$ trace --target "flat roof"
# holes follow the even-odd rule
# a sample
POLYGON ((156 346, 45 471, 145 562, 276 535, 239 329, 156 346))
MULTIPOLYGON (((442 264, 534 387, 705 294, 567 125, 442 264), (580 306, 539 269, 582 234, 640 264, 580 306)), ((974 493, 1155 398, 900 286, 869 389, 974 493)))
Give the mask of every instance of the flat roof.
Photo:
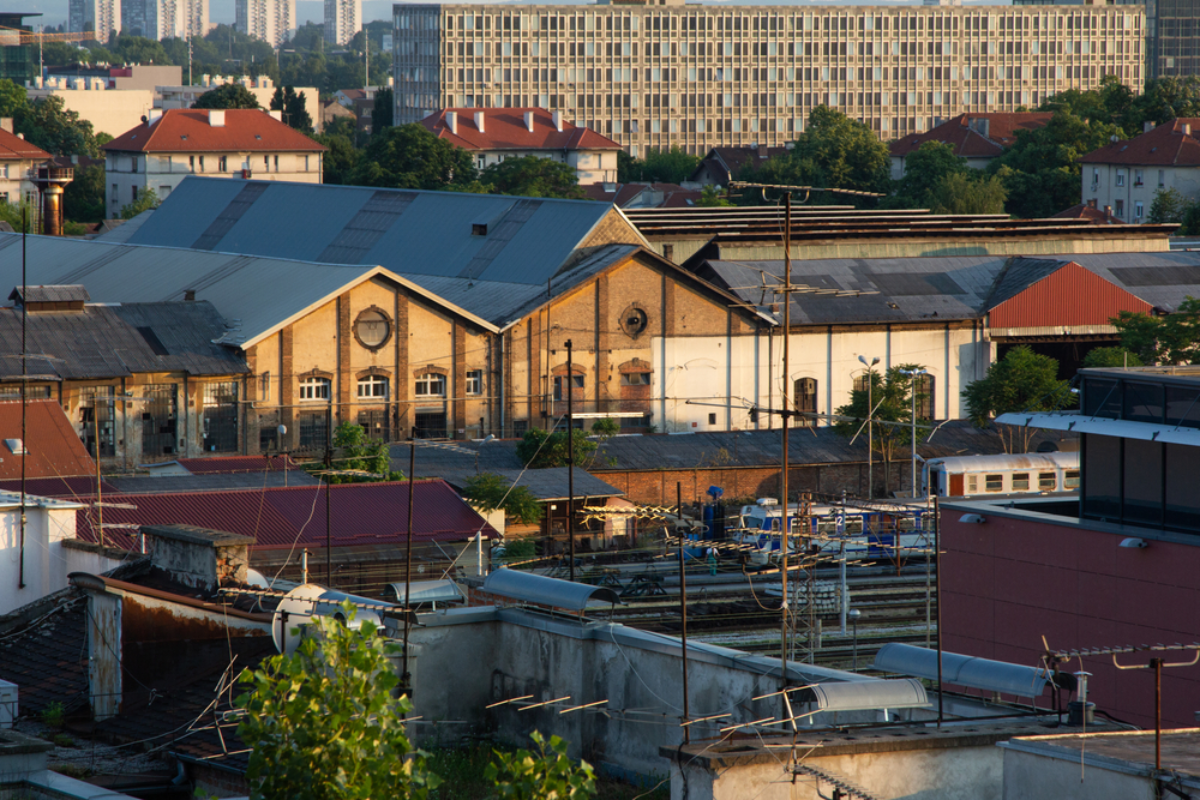
MULTIPOLYGON (((1110 767, 1125 772, 1149 774, 1155 772, 1155 731, 1124 731, 1020 737, 1004 745, 1009 748, 1044 756, 1063 758, 1078 762, 1083 758, 1089 766, 1101 768, 1110 767)), ((1170 770, 1187 776, 1200 778, 1200 727, 1163 731, 1161 741, 1161 760, 1163 770, 1170 770)))

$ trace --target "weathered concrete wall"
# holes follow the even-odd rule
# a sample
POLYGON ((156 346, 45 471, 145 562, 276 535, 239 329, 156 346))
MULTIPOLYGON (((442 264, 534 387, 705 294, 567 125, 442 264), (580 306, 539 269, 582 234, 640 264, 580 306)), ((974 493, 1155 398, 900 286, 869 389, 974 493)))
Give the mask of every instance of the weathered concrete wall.
POLYGON ((1006 747, 1003 752, 1003 800, 1026 800, 1030 798, 1054 798, 1058 800, 1158 800, 1159 796, 1149 775, 1136 774, 1105 768, 1089 758, 1081 765, 1079 758, 1067 759, 1060 756, 1042 755, 1006 747))
POLYGON ((66 575, 75 568, 68 562, 61 543, 65 540, 73 540, 76 532, 76 506, 64 504, 63 509, 47 508, 34 504, 44 502, 39 498, 30 498, 26 508, 25 545, 21 556, 20 507, 7 507, 0 511, 0 609, 0 616, 68 586, 66 575))

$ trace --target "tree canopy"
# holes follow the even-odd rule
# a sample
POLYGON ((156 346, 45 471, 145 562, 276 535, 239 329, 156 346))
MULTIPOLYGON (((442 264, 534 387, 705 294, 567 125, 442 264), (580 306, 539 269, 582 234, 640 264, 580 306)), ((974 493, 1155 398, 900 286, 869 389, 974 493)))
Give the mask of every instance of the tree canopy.
POLYGON ((121 208, 119 215, 120 219, 127 220, 132 219, 145 211, 157 208, 161 201, 153 188, 146 188, 138 195, 137 199, 121 208))
MULTIPOLYGON (((852 389, 849 403, 834 410, 837 416, 851 418, 833 423, 835 430, 847 438, 867 436, 865 423, 869 418, 875 422, 869 444, 884 458, 884 483, 887 488, 891 483, 890 466, 898 448, 905 446, 911 441, 913 390, 917 389, 915 400, 918 411, 927 395, 918 389, 913 376, 905 373, 924 370, 920 365, 904 364, 885 370, 871 370, 867 378, 868 386, 852 389), (875 410, 871 414, 872 403, 875 410)), ((874 487, 869 487, 870 493, 874 497, 874 487)))
POLYGON ((106 218, 106 172, 103 164, 92 164, 84 168, 75 170, 74 179, 65 189, 63 201, 63 212, 66 219, 81 222, 100 222, 106 218))
POLYGON ((543 513, 543 508, 541 503, 526 486, 512 485, 500 475, 484 472, 470 478, 463 489, 462 496, 485 514, 502 508, 508 518, 523 524, 532 524, 541 520, 543 513))
MULTIPOLYGON (((1038 354, 1025 344, 1013 348, 1000 360, 990 365, 985 377, 968 384, 963 393, 969 417, 977 427, 986 428, 994 418, 1006 413, 1056 411, 1073 406, 1076 401, 1067 381, 1058 378, 1059 363, 1049 356, 1038 354)), ((1001 440, 1009 452, 1027 452, 1032 432, 1025 427, 1008 431, 1007 440, 1004 431, 1000 431, 1001 440), (1019 441, 1022 449, 1016 450, 1019 441)))
POLYGON ((547 158, 531 155, 518 158, 509 158, 486 167, 480 176, 480 181, 492 193, 533 197, 547 197, 577 199, 585 198, 585 194, 578 184, 578 174, 575 168, 566 163, 547 158))
POLYGON ((200 95, 191 107, 195 109, 258 109, 260 106, 254 94, 241 84, 232 83, 219 86, 200 95))
POLYGON ((294 129, 310 135, 313 130, 312 119, 306 108, 306 97, 302 94, 297 94, 293 86, 277 86, 270 104, 270 111, 281 111, 283 122, 294 129))
POLYGON ((1133 354, 1144 364, 1188 365, 1200 363, 1200 300, 1188 296, 1173 313, 1154 316, 1140 312, 1136 313, 1123 311, 1110 322, 1117 327, 1120 335, 1121 347, 1133 354))
POLYGON ((353 185, 412 189, 459 190, 469 187, 476 180, 477 174, 470 153, 433 134, 418 123, 387 128, 375 134, 350 172, 347 182, 353 185))
POLYGON ((642 159, 636 159, 630 156, 623 150, 618 152, 618 181, 623 183, 632 182, 656 182, 677 184, 689 179, 699 164, 701 158, 690 154, 677 145, 666 150, 650 148, 642 159))

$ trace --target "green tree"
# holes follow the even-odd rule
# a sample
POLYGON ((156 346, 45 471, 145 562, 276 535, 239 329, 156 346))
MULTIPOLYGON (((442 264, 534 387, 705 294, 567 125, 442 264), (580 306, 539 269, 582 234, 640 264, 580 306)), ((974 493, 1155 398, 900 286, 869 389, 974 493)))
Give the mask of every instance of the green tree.
POLYGON ((389 188, 457 190, 472 185, 477 175, 470 153, 436 136, 419 124, 411 124, 387 128, 374 136, 350 173, 348 184, 389 188))
POLYGON ((0 221, 8 223, 15 232, 37 233, 33 226, 33 221, 36 215, 36 209, 24 199, 18 203, 0 202, 0 221))
POLYGON ((1006 210, 1012 215, 1023 218, 1044 218, 1080 202, 1081 172, 1080 157, 1107 144, 1114 137, 1123 138, 1123 129, 1111 123, 1083 119, 1067 111, 1059 111, 1042 128, 1018 131, 1015 144, 988 165, 988 172, 999 177, 1007 191, 1006 210))
POLYGON ((701 158, 688 153, 680 146, 673 146, 669 150, 650 148, 642 159, 627 157, 623 160, 618 154, 618 181, 623 182, 639 181, 644 182, 658 182, 678 184, 689 179, 699 164, 701 158))
POLYGON ((509 158, 486 167, 480 176, 480 180, 490 193, 532 197, 546 197, 576 199, 584 198, 585 194, 578 184, 578 172, 568 164, 550 159, 531 155, 518 158, 509 158))
POLYGON ((1187 197, 1176 189, 1172 188, 1161 188, 1156 191, 1148 213, 1148 223, 1182 223, 1191 204, 1187 197))
POLYGON ((973 170, 945 175, 930 189, 928 207, 933 212, 939 214, 1004 214, 1007 193, 1004 184, 998 177, 979 174, 973 170))
POLYGON ((106 171, 102 164, 96 163, 75 171, 74 179, 66 188, 64 194, 64 217, 69 220, 80 222, 99 222, 104 220, 106 215, 105 195, 106 171))
POLYGON ((145 211, 157 208, 161 202, 153 188, 148 187, 141 192, 136 200, 122 207, 119 214, 120 218, 126 220, 132 219, 145 211))
POLYGON ((537 730, 530 735, 536 747, 532 752, 522 749, 510 754, 495 751, 496 760, 486 768, 485 777, 495 784, 496 796, 501 800, 585 800, 594 796, 596 792, 594 770, 585 760, 577 766, 567 755, 567 744, 557 736, 553 736, 547 741, 537 730))
MULTIPOLYGON (((985 377, 970 383, 963 392, 969 417, 977 427, 986 428, 994 418, 1006 413, 1055 411, 1074 406, 1075 399, 1067 381, 1058 379, 1059 363, 1051 357, 1035 353, 1029 346, 1021 345, 1010 350, 1003 359, 990 365, 985 377)), ((1005 426, 1008 430, 1002 428, 998 432, 1007 452, 1027 452, 1033 432, 1030 428, 1005 426)))
POLYGON ((7 79, 0 79, 0 117, 8 117, 15 118, 26 113, 29 105, 26 89, 7 79))
POLYGON ((1200 363, 1200 301, 1188 295, 1175 312, 1154 316, 1145 313, 1122 311, 1118 317, 1110 320, 1117 328, 1120 335, 1121 347, 1133 354, 1145 364, 1157 364, 1178 365, 1200 363))
MULTIPOLYGON (((403 798, 423 800, 441 781, 426 769, 424 753, 413 748, 406 734, 403 716, 413 708, 407 697, 393 698, 400 682, 392 662, 397 648, 378 636, 376 624, 367 620, 357 629, 329 617, 316 617, 308 623, 312 635, 304 638, 293 654, 269 657, 260 669, 243 671, 239 680, 250 687, 234 701, 245 712, 237 732, 250 748, 247 775, 254 800, 285 798, 296 800, 369 800, 373 798, 403 798)), ((356 608, 348 602, 342 609, 347 620, 353 622, 356 608)))
POLYGON ((550 433, 542 429, 530 429, 524 436, 516 448, 516 454, 526 466, 533 469, 561 467, 568 465, 569 446, 573 448, 575 466, 585 466, 591 462, 598 447, 596 442, 590 440, 585 431, 576 429, 571 432, 571 445, 568 445, 568 439, 566 430, 560 430, 550 433))
POLYGON ((307 134, 313 131, 312 119, 306 108, 306 98, 301 94, 296 93, 294 87, 289 85, 285 87, 277 87, 270 103, 270 109, 282 112, 283 121, 292 128, 307 134))
POLYGON ((702 190, 700 199, 697 204, 702 207, 723 207, 732 206, 735 204, 723 196, 715 186, 705 186, 702 190))
POLYGON ((41 55, 44 65, 51 67, 68 66, 86 61, 88 54, 87 49, 70 43, 62 42, 45 42, 42 46, 42 51, 41 55))
POLYGON ((391 470, 388 446, 385 442, 369 437, 362 425, 347 421, 342 423, 334 430, 332 442, 335 452, 335 460, 334 469, 342 471, 364 473, 362 474, 344 475, 335 474, 327 477, 332 484, 344 483, 371 482, 403 479, 403 473, 391 470))
MULTIPOLYGON (((357 163, 360 152, 354 147, 352 139, 340 133, 320 134, 313 136, 314 140, 329 148, 322 159, 322 182, 328 184, 344 184, 357 163)), ((337 122, 347 118, 337 118, 337 122)))
MULTIPOLYGON (((825 106, 819 106, 811 112, 805 130, 796 140, 791 150, 768 159, 756 168, 744 170, 744 179, 764 183, 814 186, 886 193, 891 189, 889 148, 867 126, 825 106)), ((837 202, 865 202, 845 195, 830 195, 837 202)), ((752 192, 743 196, 745 202, 758 202, 759 195, 752 192)))
POLYGON ((1147 82, 1144 92, 1134 100, 1134 128, 1127 131, 1133 136, 1142 131, 1142 123, 1146 121, 1153 122, 1157 125, 1176 118, 1200 116, 1200 77, 1192 75, 1184 77, 1165 77, 1147 82))
POLYGON ((1088 90, 1070 89, 1047 98, 1039 107, 1039 111, 1066 112, 1082 119, 1111 124, 1121 128, 1128 137, 1141 132, 1141 115, 1133 91, 1114 75, 1105 75, 1097 88, 1088 90))
POLYGON ((485 472, 471 477, 463 488, 462 497, 484 513, 489 513, 497 509, 503 509, 506 517, 523 524, 532 524, 541 520, 543 513, 543 505, 526 486, 511 485, 500 475, 485 472))
POLYGON ((165 48, 157 41, 138 35, 127 35, 123 33, 117 37, 113 50, 115 55, 122 61, 127 63, 169 65, 173 63, 165 48))
POLYGON ((65 109, 63 98, 56 96, 48 96, 31 103, 26 104, 14 118, 14 131, 25 135, 26 140, 54 155, 84 155, 96 158, 101 155, 91 122, 80 119, 78 112, 65 109))
POLYGON ((200 95, 191 107, 195 109, 259 109, 260 105, 254 95, 242 84, 230 83, 212 89, 200 95))
POLYGON ((908 156, 905 161, 905 173, 897 183, 895 196, 905 207, 918 208, 930 208, 932 204, 932 192, 947 176, 965 174, 969 168, 965 159, 956 156, 953 146, 941 142, 927 141, 919 149, 908 156))
POLYGON ((1137 355, 1128 351, 1121 347, 1103 347, 1093 349, 1087 353, 1082 362, 1082 368, 1118 368, 1142 366, 1143 362, 1137 355))
MULTIPOLYGON (((916 385, 913 377, 904 373, 908 371, 921 371, 923 367, 913 364, 904 364, 885 370, 871 370, 868 379, 870 388, 852 389, 850 402, 834 410, 837 416, 848 418, 834 423, 835 431, 848 438, 867 435, 864 423, 870 418, 874 423, 871 445, 883 457, 885 491, 891 487, 891 464, 899 448, 907 445, 911 440, 913 393, 916 385), (874 414, 870 411, 872 402, 874 406, 874 414)), ((917 390, 915 406, 920 407, 927 394, 917 390)), ((874 497, 874 487, 869 488, 874 497)))
POLYGON ((372 112, 372 132, 378 132, 393 125, 394 105, 394 94, 392 88, 383 88, 376 91, 372 112))

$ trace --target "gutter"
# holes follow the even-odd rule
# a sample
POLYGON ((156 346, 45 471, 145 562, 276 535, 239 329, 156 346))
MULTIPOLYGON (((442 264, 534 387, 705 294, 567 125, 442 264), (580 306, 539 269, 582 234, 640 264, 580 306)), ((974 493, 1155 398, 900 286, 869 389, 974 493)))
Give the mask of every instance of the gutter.
POLYGON ((235 608, 149 588, 122 581, 81 572, 73 572, 68 575, 69 582, 83 589, 107 593, 120 597, 131 595, 150 597, 175 603, 180 605, 260 623, 271 624, 273 620, 273 615, 248 613, 235 608))

